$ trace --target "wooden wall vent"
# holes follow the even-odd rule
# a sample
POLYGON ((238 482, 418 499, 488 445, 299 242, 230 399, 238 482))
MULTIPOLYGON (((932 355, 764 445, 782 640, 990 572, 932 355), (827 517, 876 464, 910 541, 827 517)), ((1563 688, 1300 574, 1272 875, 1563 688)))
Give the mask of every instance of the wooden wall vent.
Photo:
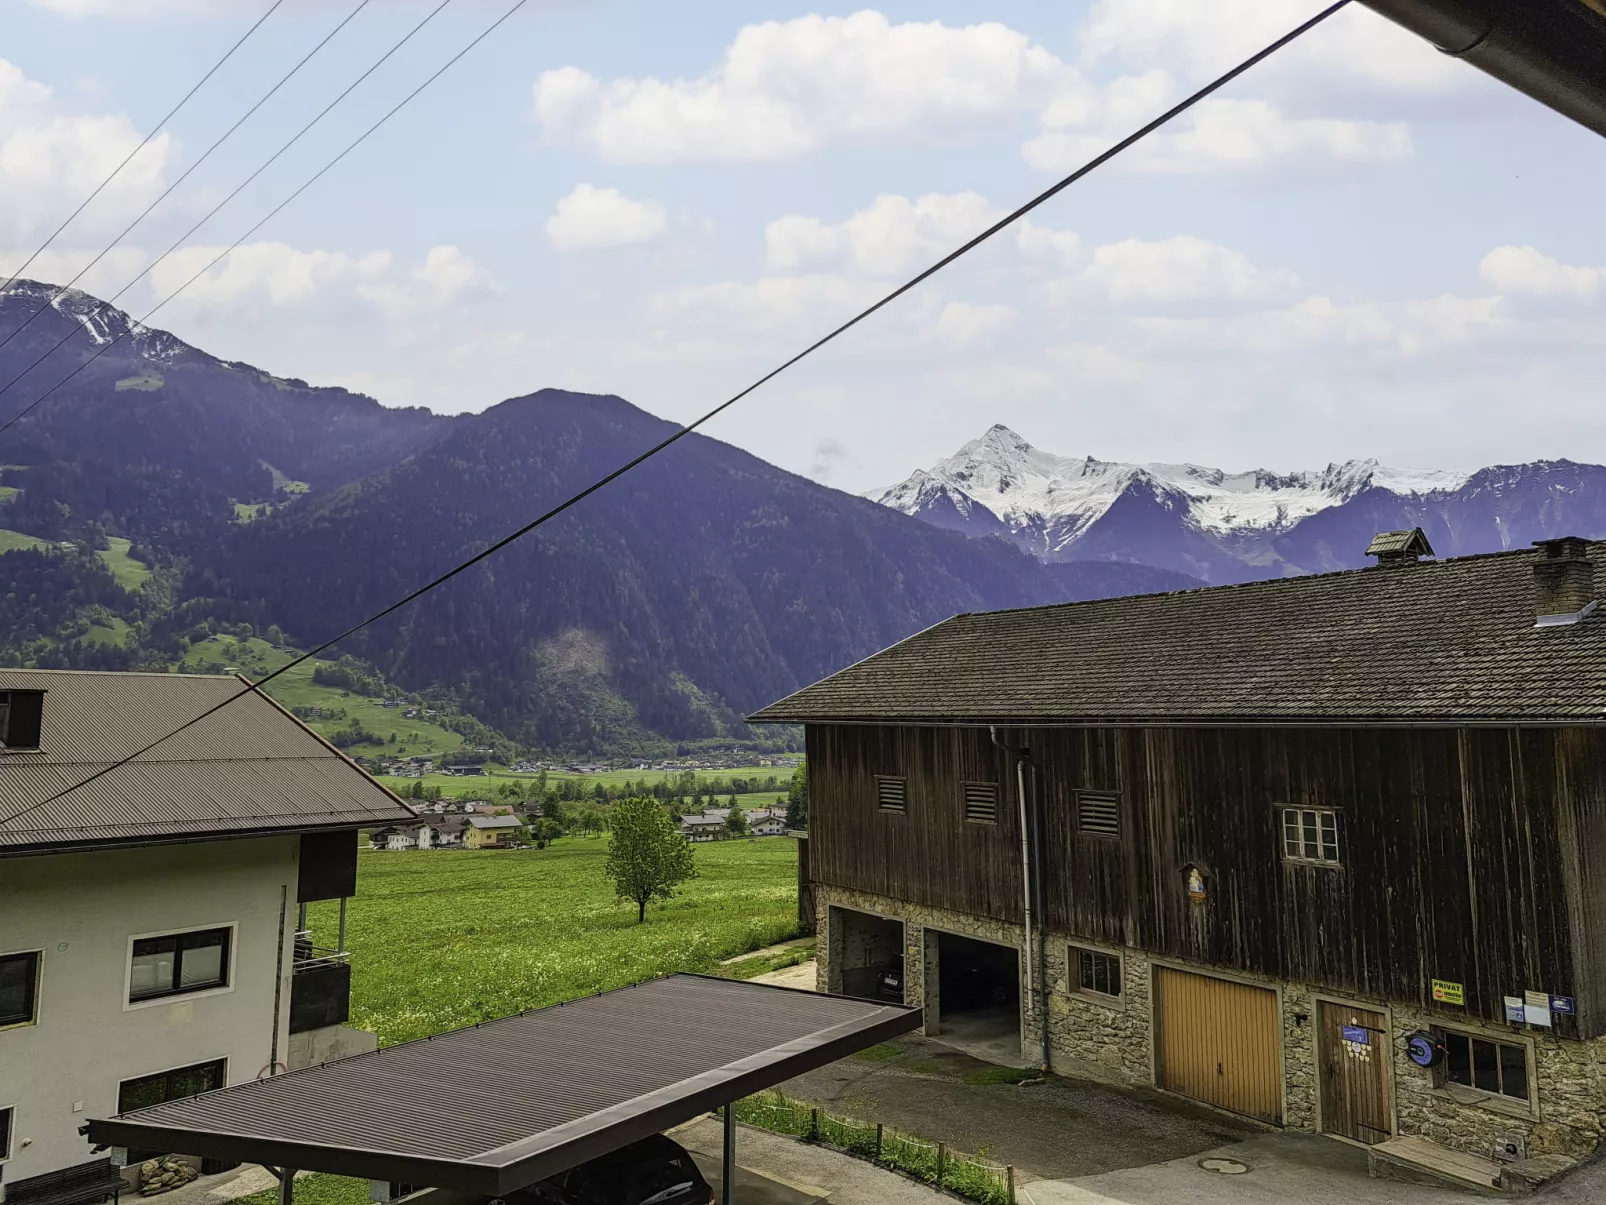
POLYGON ((878 807, 880 811, 901 814, 906 811, 907 791, 907 778, 892 776, 878 776, 876 780, 878 807))
POLYGON ((996 824, 998 817, 998 789, 996 783, 964 783, 963 789, 964 817, 966 821, 977 823, 996 824))
POLYGON ((1113 793, 1088 792, 1077 792, 1077 830, 1084 834, 1105 837, 1120 837, 1119 795, 1113 793))

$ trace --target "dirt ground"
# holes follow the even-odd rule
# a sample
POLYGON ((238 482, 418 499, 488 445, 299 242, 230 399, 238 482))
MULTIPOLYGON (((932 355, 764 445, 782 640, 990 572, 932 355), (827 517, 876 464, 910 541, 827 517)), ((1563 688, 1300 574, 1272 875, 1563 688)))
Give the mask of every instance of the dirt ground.
POLYGON ((1173 1160, 1265 1133, 1263 1129, 1149 1090, 1123 1089, 1054 1077, 1038 1083, 1010 1083, 1024 1073, 983 1061, 930 1039, 909 1035, 793 1079, 780 1087, 788 1094, 847 1115, 870 1119, 1016 1167, 1019 1180, 1074 1178, 1173 1160))

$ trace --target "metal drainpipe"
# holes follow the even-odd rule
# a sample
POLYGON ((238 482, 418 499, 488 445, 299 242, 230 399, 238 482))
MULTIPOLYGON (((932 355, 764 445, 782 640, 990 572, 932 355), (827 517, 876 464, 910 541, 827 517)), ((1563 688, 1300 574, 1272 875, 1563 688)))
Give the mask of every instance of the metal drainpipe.
POLYGON ((1032 828, 1030 823, 1025 788, 1025 765, 1030 751, 1012 749, 999 740, 996 726, 990 725, 988 730, 992 744, 1016 757, 1017 792, 1021 838, 1021 863, 1023 879, 1023 927, 1024 935, 1023 964, 1027 1000, 1030 1007, 1037 1009, 1040 1026, 1045 1036, 1046 1051, 1047 1017, 1034 981, 1036 962, 1034 955, 1034 881, 1031 858, 1032 828))

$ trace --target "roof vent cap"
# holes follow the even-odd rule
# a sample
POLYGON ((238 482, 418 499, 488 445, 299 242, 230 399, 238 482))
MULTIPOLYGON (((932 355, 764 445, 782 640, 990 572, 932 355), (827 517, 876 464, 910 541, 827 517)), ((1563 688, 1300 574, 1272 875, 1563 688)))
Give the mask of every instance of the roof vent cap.
POLYGON ((1376 533, 1366 550, 1366 555, 1376 557, 1378 567, 1388 567, 1413 564, 1422 556, 1431 557, 1435 555, 1425 534, 1419 526, 1411 529, 1376 533))
POLYGON ((1533 565, 1536 626, 1544 627, 1574 624, 1588 617, 1596 608, 1593 562, 1588 558, 1589 542, 1579 537, 1568 536, 1534 542, 1538 552, 1533 565))

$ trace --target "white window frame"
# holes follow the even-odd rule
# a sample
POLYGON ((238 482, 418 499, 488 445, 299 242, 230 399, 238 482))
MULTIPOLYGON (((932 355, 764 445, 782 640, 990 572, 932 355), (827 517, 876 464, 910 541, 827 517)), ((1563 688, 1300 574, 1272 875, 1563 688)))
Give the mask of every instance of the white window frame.
POLYGON ((13 1156, 16 1143, 18 1111, 21 1106, 18 1104, 0 1105, 0 1114, 10 1113, 9 1126, 5 1134, 6 1141, 4 1146, 0 1148, 0 1165, 7 1163, 13 1156))
POLYGON ((1340 835, 1338 810, 1330 807, 1311 807, 1296 805, 1278 805, 1279 839, 1283 860, 1300 864, 1340 869, 1343 864, 1343 846, 1340 835), (1317 831, 1315 855, 1310 853, 1305 834, 1305 818, 1308 814, 1315 817, 1317 831), (1288 830, 1290 812, 1296 816, 1298 852, 1291 851, 1288 830), (1330 819, 1333 856, 1327 857, 1327 832, 1323 826, 1324 819, 1330 819))
POLYGON ((1093 944, 1072 941, 1068 943, 1067 977, 1071 992, 1075 996, 1110 1008, 1124 1009, 1126 1005, 1125 976, 1126 965, 1124 952, 1100 947, 1093 944), (1117 977, 1122 992, 1118 995, 1112 995, 1082 986, 1080 973, 1082 953, 1113 959, 1117 965, 1117 977))
POLYGON ((31 954, 37 955, 35 962, 32 1016, 28 1020, 0 1024, 0 1033, 37 1025, 41 1009, 43 989, 43 972, 45 960, 45 952, 43 948, 25 948, 0 952, 0 958, 31 954))
MULTIPOLYGON (((123 1012, 234 993, 237 979, 238 945, 238 922, 230 921, 203 924, 129 935, 125 950, 125 972, 123 988, 123 1012), (229 931, 227 979, 223 986, 199 989, 192 992, 177 992, 140 1000, 131 1000, 134 944, 138 941, 155 938, 182 936, 186 934, 224 928, 229 931)), ((188 1066, 193 1064, 185 1063, 176 1066, 188 1066)))
POLYGON ((1525 1099, 1448 1080, 1448 1060, 1435 1070, 1432 1087, 1435 1094, 1459 1103, 1521 1118, 1539 1118, 1538 1058, 1535 1042, 1525 1035, 1497 1031, 1435 1019, 1428 1029, 1481 1041, 1521 1048, 1525 1051, 1528 1095, 1525 1099))

